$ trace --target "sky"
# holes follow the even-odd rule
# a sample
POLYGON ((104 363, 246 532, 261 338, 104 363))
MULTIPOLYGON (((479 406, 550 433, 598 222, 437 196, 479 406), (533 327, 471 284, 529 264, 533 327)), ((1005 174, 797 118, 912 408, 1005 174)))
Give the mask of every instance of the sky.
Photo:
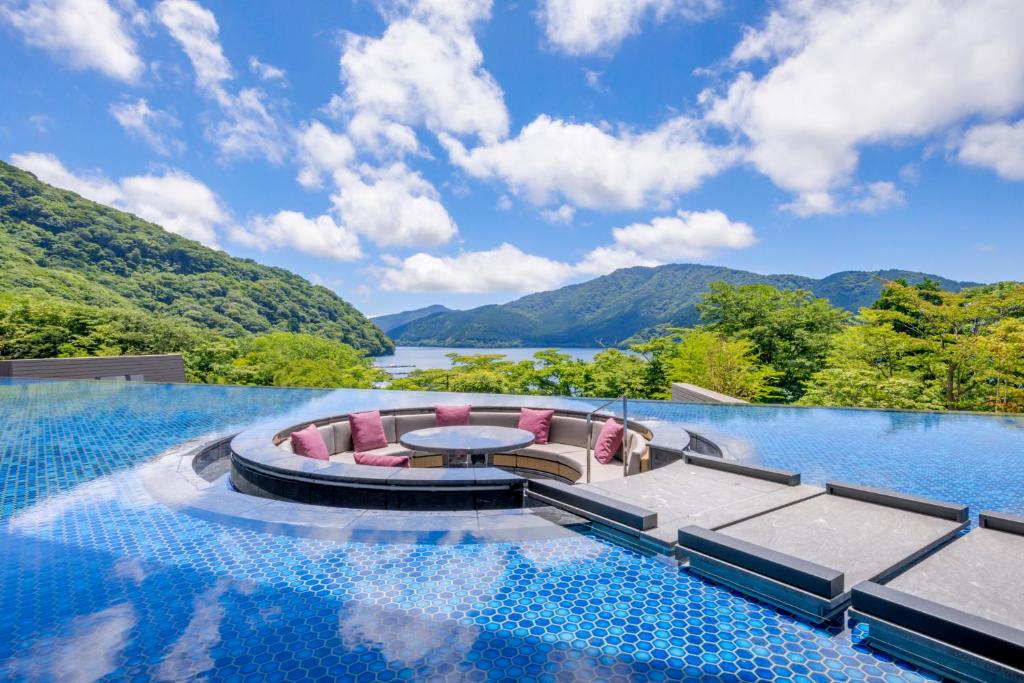
POLYGON ((133 213, 213 248, 289 269, 335 291, 371 316, 437 303, 464 309, 596 277, 622 267, 687 262, 818 277, 842 270, 902 268, 981 282, 1024 278, 1024 2, 1014 0, 780 0, 763 4, 738 0, 546 0, 492 3, 485 0, 369 0, 306 2, 287 0, 0 0, 0 157, 53 184, 133 213))

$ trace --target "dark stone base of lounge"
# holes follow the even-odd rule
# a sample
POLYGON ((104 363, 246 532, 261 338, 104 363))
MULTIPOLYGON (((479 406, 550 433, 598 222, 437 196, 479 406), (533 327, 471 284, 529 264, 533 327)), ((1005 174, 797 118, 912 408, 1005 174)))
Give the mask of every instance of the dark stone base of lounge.
POLYGON ((232 464, 231 482, 239 491, 246 494, 310 504, 352 508, 398 510, 488 510, 523 507, 526 481, 524 477, 495 468, 463 468, 459 471, 444 469, 416 471, 416 476, 399 476, 411 470, 404 469, 368 482, 365 478, 344 479, 294 478, 278 473, 270 473, 251 468, 235 460, 232 464))

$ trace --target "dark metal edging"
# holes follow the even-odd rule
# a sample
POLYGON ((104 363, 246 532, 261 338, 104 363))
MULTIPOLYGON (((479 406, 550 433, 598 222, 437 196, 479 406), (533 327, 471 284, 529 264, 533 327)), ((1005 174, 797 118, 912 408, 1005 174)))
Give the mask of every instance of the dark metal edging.
POLYGON ((828 481, 825 486, 827 494, 853 499, 940 518, 962 523, 968 521, 968 506, 905 494, 889 490, 846 483, 828 481))
POLYGON ((994 661, 1024 673, 1024 631, 866 580, 852 589, 852 608, 859 613, 887 622, 893 626, 947 643, 978 657, 994 661))
POLYGON ((658 526, 658 518, 656 512, 568 484, 552 480, 530 479, 527 483, 527 490, 537 493, 549 499, 561 501, 579 509, 613 521, 639 531, 646 531, 658 526))
POLYGON ((775 468, 743 464, 716 457, 684 452, 683 457, 688 464, 719 470, 790 486, 795 486, 801 484, 801 475, 797 472, 775 468))
POLYGON ((1017 535, 1024 535, 1024 516, 988 511, 983 511, 979 516, 979 521, 980 527, 1017 535))
POLYGON ((707 556, 777 581, 828 600, 834 599, 844 592, 844 574, 839 571, 752 543, 694 525, 678 529, 678 544, 685 550, 689 549, 707 556))

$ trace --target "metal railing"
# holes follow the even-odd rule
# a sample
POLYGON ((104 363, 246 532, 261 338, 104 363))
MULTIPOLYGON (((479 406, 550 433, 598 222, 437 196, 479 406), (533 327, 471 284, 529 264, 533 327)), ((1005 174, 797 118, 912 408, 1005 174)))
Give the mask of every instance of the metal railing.
POLYGON ((628 465, 630 436, 628 421, 627 396, 623 396, 612 399, 587 413, 586 418, 587 449, 586 466, 586 483, 591 483, 591 466, 593 442, 593 416, 608 406, 618 401, 622 401, 623 440, 622 445, 623 477, 628 476, 628 465))

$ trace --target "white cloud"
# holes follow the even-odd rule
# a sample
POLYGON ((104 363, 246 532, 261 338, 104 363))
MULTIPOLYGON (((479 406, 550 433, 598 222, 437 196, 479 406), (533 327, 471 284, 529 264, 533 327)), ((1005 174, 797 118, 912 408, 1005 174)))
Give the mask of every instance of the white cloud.
POLYGON ((415 292, 456 292, 460 293, 537 291, 558 286, 572 274, 572 267, 567 264, 544 257, 527 254, 510 244, 504 243, 495 249, 463 253, 456 256, 436 256, 420 253, 404 258, 397 267, 383 268, 381 272, 381 285, 384 290, 415 292))
POLYGON ((748 224, 731 220, 722 211, 678 212, 674 216, 658 217, 647 223, 637 223, 613 230, 613 242, 590 250, 576 265, 542 256, 527 254, 507 242, 496 249, 462 253, 456 256, 437 256, 421 253, 403 259, 385 258, 386 267, 378 269, 382 277, 382 286, 389 290, 420 292, 445 291, 463 293, 536 291, 556 287, 570 281, 609 273, 620 268, 639 266, 655 266, 674 261, 704 258, 720 249, 742 249, 757 243, 753 230, 748 224))
POLYGON ((1009 114, 1024 104, 1024 41, 1020 39, 1024 18, 1024 4, 1018 0, 973 0, 969 2, 937 2, 933 0, 783 0, 760 29, 749 31, 732 53, 733 64, 765 59, 771 67, 760 78, 747 71, 739 74, 723 96, 705 92, 701 99, 709 108, 707 118, 741 134, 750 142, 749 161, 779 185, 804 196, 797 202, 822 204, 824 193, 850 183, 858 162, 858 150, 862 145, 899 142, 940 132, 972 115, 995 116, 1009 114))
POLYGON ((217 244, 216 227, 230 223, 230 216, 222 207, 215 193, 204 184, 181 171, 171 170, 159 176, 155 175, 124 177, 120 182, 123 198, 119 203, 127 210, 161 226, 167 230, 212 246, 217 244))
POLYGON ((587 86, 596 92, 607 92, 607 89, 604 85, 601 80, 603 74, 600 71, 584 68, 584 76, 587 86))
POLYGON ((656 217, 648 223, 636 223, 612 230, 613 244, 592 249, 576 267, 577 272, 588 274, 603 274, 619 268, 639 265, 652 266, 671 262, 705 258, 720 249, 740 249, 749 247, 756 243, 754 231, 747 223, 730 220, 723 212, 715 210, 694 212, 680 210, 674 216, 656 217))
POLYGON ((613 244, 598 247, 588 252, 580 262, 575 265, 574 273, 578 275, 597 276, 607 274, 619 269, 639 266, 650 267, 664 264, 661 260, 644 256, 628 248, 613 244))
POLYGON ((45 134, 49 132, 54 126, 55 123, 54 118, 46 114, 39 113, 28 116, 27 122, 40 133, 45 134))
POLYGON ((891 181, 876 181, 852 186, 837 192, 812 192, 800 193, 790 202, 781 205, 781 209, 802 217, 818 215, 839 214, 854 211, 866 213, 873 213, 900 206, 905 205, 905 194, 891 181))
POLYGON ((865 184, 859 195, 853 202, 854 208, 865 213, 875 213, 890 208, 905 205, 905 194, 896 187, 894 183, 887 181, 879 181, 865 184))
POLYGON ((13 154, 10 159, 12 164, 34 174, 42 181, 77 193, 96 202, 109 205, 115 203, 120 197, 120 190, 117 185, 98 172, 75 174, 68 170, 54 154, 31 152, 22 154, 13 154))
POLYGON ((15 0, 0 6, 0 19, 8 22, 23 34, 28 44, 44 48, 58 57, 66 59, 69 66, 76 69, 95 69, 117 80, 136 83, 146 68, 130 33, 129 22, 106 0, 15 0))
POLYGON ((36 174, 42 181, 71 190, 91 200, 133 213, 170 231, 213 247, 217 247, 217 229, 229 226, 232 218, 214 192, 204 184, 180 170, 167 170, 161 175, 149 175, 131 176, 115 181, 97 173, 80 175, 68 170, 53 154, 35 153, 13 154, 10 163, 36 174))
POLYGON ((639 254, 665 262, 684 259, 707 257, 715 249, 725 248, 736 249, 752 246, 755 242, 754 232, 747 223, 731 221, 723 212, 715 210, 695 212, 679 210, 675 216, 654 218, 650 223, 637 223, 612 230, 616 245, 631 249, 639 254))
POLYGON ((171 35, 182 47, 192 64, 196 74, 197 86, 203 91, 215 97, 223 96, 222 84, 232 78, 232 70, 219 42, 219 26, 213 13, 192 0, 161 0, 156 9, 157 18, 167 28, 171 35))
POLYGON ((283 83, 287 81, 287 74, 283 69, 263 62, 255 56, 249 56, 249 67, 253 74, 265 81, 275 81, 283 83))
POLYGON ((1009 180, 1024 180, 1024 118, 1015 123, 1001 122, 975 126, 967 131, 960 146, 959 159, 963 164, 992 168, 1002 177, 1009 180))
POLYGON ((538 16, 548 41, 555 48, 568 54, 579 55, 609 52, 617 48, 624 39, 639 32, 641 21, 648 15, 658 22, 674 15, 690 20, 698 20, 715 11, 720 5, 720 0, 543 0, 538 16))
POLYGON ((680 193, 690 190, 731 163, 735 156, 734 149, 715 147, 701 141, 699 125, 684 116, 672 119, 653 131, 639 134, 627 131, 614 135, 592 124, 576 124, 541 115, 512 139, 467 150, 455 139, 442 135, 441 141, 448 150, 453 162, 474 177, 485 179, 500 179, 536 205, 548 204, 561 198, 579 207, 594 209, 635 209, 650 205, 664 205, 680 193))
POLYGON ((435 188, 419 174, 399 162, 381 169, 361 167, 360 172, 338 170, 333 176, 339 190, 331 198, 344 226, 383 246, 433 246, 447 243, 457 232, 457 227, 440 201, 435 188))
POLYGON ((341 75, 346 88, 335 108, 348 112, 353 119, 362 119, 360 126, 372 147, 372 136, 392 123, 409 126, 424 125, 434 133, 445 132, 457 135, 475 135, 484 140, 493 140, 508 133, 508 117, 500 87, 483 67, 483 55, 473 36, 474 25, 490 16, 490 0, 473 0, 458 3, 435 0, 394 3, 388 17, 390 22, 381 38, 349 35, 341 59, 341 75))
POLYGON ((432 184, 400 161, 381 168, 359 163, 349 136, 333 131, 319 121, 311 121, 298 130, 295 135, 300 167, 298 179, 303 186, 312 189, 322 189, 325 177, 330 179, 335 190, 331 197, 341 224, 349 231, 364 235, 379 245, 417 247, 434 246, 448 242, 457 232, 457 227, 440 200, 439 194, 432 184))
POLYGON ((281 211, 274 215, 255 218, 247 228, 235 228, 230 235, 233 240, 265 251, 273 247, 289 247, 320 258, 328 258, 339 261, 353 261, 362 257, 358 237, 350 231, 336 223, 332 217, 325 214, 311 219, 297 211, 281 211))
POLYGON ((264 158, 273 163, 278 163, 283 160, 287 150, 281 127, 265 101, 265 94, 258 89, 247 88, 240 91, 237 96, 226 95, 226 99, 221 102, 222 118, 209 126, 206 131, 206 138, 216 145, 225 158, 264 158))
POLYGON ((226 83, 233 78, 232 69, 219 41, 219 26, 213 13, 193 0, 161 0, 156 10, 156 16, 186 53, 195 71, 197 88, 217 103, 223 116, 206 127, 206 138, 217 147, 225 159, 263 157, 274 164, 283 161, 286 150, 282 129, 266 100, 266 94, 255 88, 242 89, 236 95, 227 90, 226 83))
POLYGON ((298 177, 300 184, 310 189, 319 189, 323 187, 323 175, 348 168, 355 158, 355 151, 348 137, 334 132, 318 121, 311 121, 296 131, 295 135, 300 167, 298 177))
POLYGON ((547 221, 553 223, 571 223, 575 215, 575 208, 566 204, 564 204, 556 209, 544 210, 540 212, 542 218, 547 221))
POLYGON ((134 102, 126 100, 121 102, 111 104, 110 109, 111 114, 124 129, 131 135, 143 139, 153 150, 162 155, 168 155, 172 153, 180 153, 184 148, 184 143, 168 136, 158 129, 164 127, 177 127, 181 125, 176 118, 166 112, 150 109, 147 99, 141 98, 134 102))

